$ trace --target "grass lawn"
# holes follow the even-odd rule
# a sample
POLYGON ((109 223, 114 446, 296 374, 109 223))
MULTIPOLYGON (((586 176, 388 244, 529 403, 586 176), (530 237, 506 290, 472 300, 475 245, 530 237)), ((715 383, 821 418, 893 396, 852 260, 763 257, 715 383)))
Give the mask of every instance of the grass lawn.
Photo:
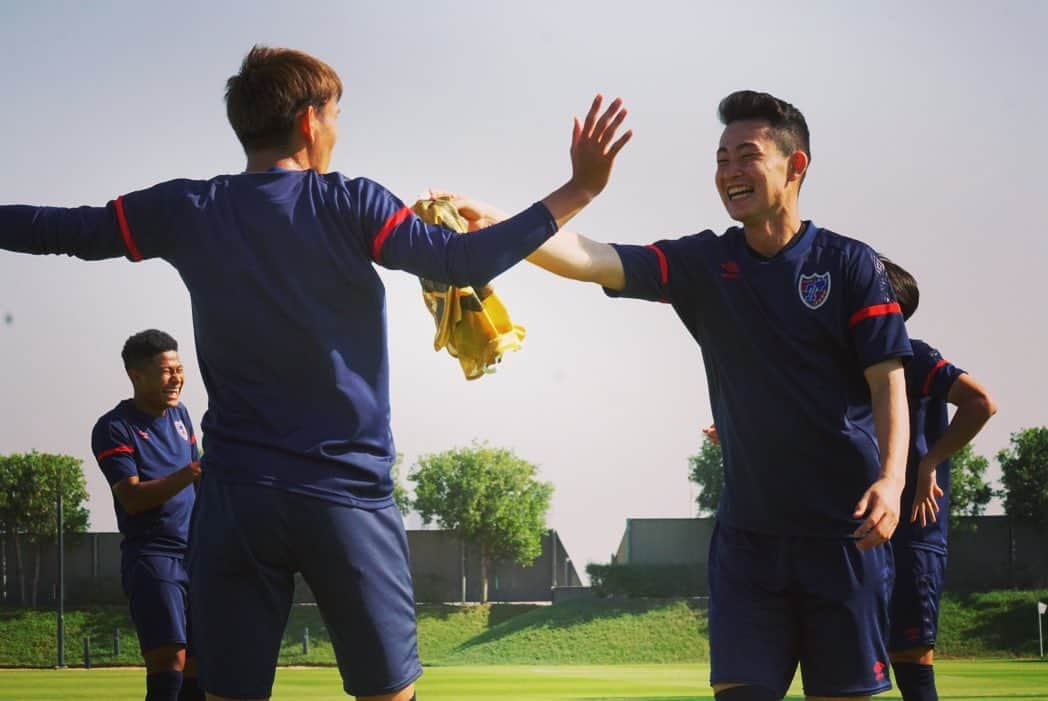
MULTIPOLYGON (((668 664, 637 666, 457 666, 427 668, 418 688, 421 701, 450 701, 497 698, 512 701, 688 701, 713 698, 707 686, 707 666, 668 664)), ((140 701, 145 690, 143 669, 0 670, 0 701, 59 701, 103 698, 107 701, 140 701)), ((1018 701, 1043 701, 1048 698, 1048 662, 1037 660, 944 660, 936 666, 941 701, 969 701, 976 699, 1018 701)), ((341 701, 347 698, 341 691, 337 670, 330 668, 280 668, 273 698, 309 701, 341 701)), ((791 690, 790 699, 802 699, 799 681, 791 690)), ((893 691, 878 698, 898 698, 898 693, 893 691)))

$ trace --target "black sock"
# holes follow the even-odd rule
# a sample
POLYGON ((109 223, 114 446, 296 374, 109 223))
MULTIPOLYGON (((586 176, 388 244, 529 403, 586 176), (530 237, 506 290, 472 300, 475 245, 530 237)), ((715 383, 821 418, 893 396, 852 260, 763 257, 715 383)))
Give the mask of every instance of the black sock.
POLYGON ((178 701, 179 693, 183 680, 183 675, 181 671, 168 670, 147 674, 147 693, 144 701, 178 701))
POLYGON ((907 662, 892 663, 892 665, 897 685, 905 701, 939 701, 935 685, 934 666, 907 662))
POLYGON ((180 701, 205 701, 206 697, 205 692, 198 686, 198 680, 196 676, 183 676, 181 689, 177 698, 180 701))

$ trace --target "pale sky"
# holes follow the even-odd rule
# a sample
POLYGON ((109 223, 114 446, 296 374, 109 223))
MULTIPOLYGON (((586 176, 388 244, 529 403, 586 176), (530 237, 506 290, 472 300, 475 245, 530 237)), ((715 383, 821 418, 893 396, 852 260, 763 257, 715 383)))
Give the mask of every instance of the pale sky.
MULTIPOLYGON (((117 195, 177 177, 203 178, 243 170, 244 157, 224 116, 223 86, 253 43, 293 47, 315 54, 337 69, 345 84, 340 141, 332 168, 376 179, 408 202, 427 187, 458 190, 515 211, 544 196, 567 179, 571 119, 600 91, 626 100, 635 139, 620 156, 610 187, 570 227, 600 240, 639 243, 731 225, 713 187, 718 100, 737 88, 766 90, 799 106, 811 127, 813 160, 801 198, 801 217, 869 243, 912 271, 921 283, 922 304, 909 328, 991 389, 1000 411, 974 444, 977 452, 992 458, 1015 430, 1048 423, 1042 367, 1048 348, 1044 308, 1048 251, 1043 178, 1046 165, 1048 2, 552 2, 199 2, 39 2, 0 0, 0 126, 8 163, 0 175, 0 202, 59 205, 103 204, 117 195)), ((667 305, 606 299, 597 287, 561 280, 525 264, 496 279, 494 287, 528 334, 521 352, 506 357, 498 373, 467 384, 453 358, 432 352, 433 327, 415 278, 383 270, 388 295, 394 436, 407 461, 478 439, 512 448, 556 487, 549 519, 577 564, 608 561, 629 518, 694 516, 694 489, 687 480, 687 462, 711 416, 700 352, 667 305)), ((131 393, 118 353, 126 337, 147 327, 163 328, 180 340, 188 372, 183 399, 198 425, 207 402, 196 365, 188 295, 174 270, 163 261, 87 263, 73 259, 0 253, 0 454, 38 449, 81 457, 88 477, 93 530, 115 530, 111 496, 90 452, 89 433, 96 418, 131 393)))

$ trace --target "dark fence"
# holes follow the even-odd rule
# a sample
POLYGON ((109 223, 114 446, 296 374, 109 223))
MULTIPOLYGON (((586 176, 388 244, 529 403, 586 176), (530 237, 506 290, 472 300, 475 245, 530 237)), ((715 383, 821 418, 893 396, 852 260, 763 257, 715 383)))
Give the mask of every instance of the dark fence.
MULTIPOLYGON (((950 526, 946 587, 948 591, 960 592, 1015 588, 1024 589, 1048 587, 1048 535, 1027 524, 1015 524, 1007 515, 955 518, 950 526)), ((612 566, 623 566, 621 571, 608 572, 603 575, 613 591, 648 567, 689 566, 697 572, 705 572, 709 542, 714 523, 712 518, 694 519, 629 519, 612 566)), ((707 595, 705 577, 691 578, 698 586, 693 595, 707 595)))
MULTIPOLYGON (((480 601, 481 596, 480 563, 478 549, 464 544, 453 534, 443 531, 408 531, 416 598, 420 602, 480 601)), ((64 549, 65 601, 72 606, 125 602, 120 579, 120 535, 116 533, 89 533, 67 536, 64 549)), ((13 535, 0 535, 0 603, 17 606, 31 606, 34 587, 37 607, 52 607, 57 599, 57 550, 54 539, 46 539, 36 544, 31 536, 19 535, 17 548, 13 535)), ((542 554, 532 565, 525 567, 499 562, 489 568, 489 601, 552 601, 554 588, 580 586, 579 576, 556 531, 549 531, 542 538, 542 554)), ((299 577, 296 582, 296 603, 309 603, 315 600, 307 584, 299 577)))

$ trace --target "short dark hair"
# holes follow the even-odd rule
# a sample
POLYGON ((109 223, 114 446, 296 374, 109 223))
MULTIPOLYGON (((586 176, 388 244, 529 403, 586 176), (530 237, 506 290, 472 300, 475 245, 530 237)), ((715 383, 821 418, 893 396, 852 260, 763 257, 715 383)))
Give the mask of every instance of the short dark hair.
POLYGON ((802 113, 791 104, 766 93, 749 90, 741 90, 732 93, 721 100, 718 110, 720 121, 726 126, 738 121, 753 120, 762 120, 768 122, 773 133, 773 138, 783 155, 788 156, 796 151, 803 151, 811 162, 810 136, 806 121, 802 113))
POLYGON ((135 334, 126 340, 121 354, 126 368, 140 368, 157 355, 166 351, 178 351, 178 343, 173 337, 162 331, 154 329, 149 329, 135 334))
POLYGON ((340 78, 330 66, 317 58, 296 50, 255 45, 243 60, 239 73, 227 79, 225 96, 228 120, 247 153, 267 148, 281 148, 289 145, 296 116, 305 108, 311 105, 320 110, 330 99, 341 100, 343 87, 340 78))
POLYGON ((912 274, 885 256, 879 254, 879 258, 883 265, 904 317, 907 321, 917 310, 919 303, 919 289, 916 281, 912 274))

